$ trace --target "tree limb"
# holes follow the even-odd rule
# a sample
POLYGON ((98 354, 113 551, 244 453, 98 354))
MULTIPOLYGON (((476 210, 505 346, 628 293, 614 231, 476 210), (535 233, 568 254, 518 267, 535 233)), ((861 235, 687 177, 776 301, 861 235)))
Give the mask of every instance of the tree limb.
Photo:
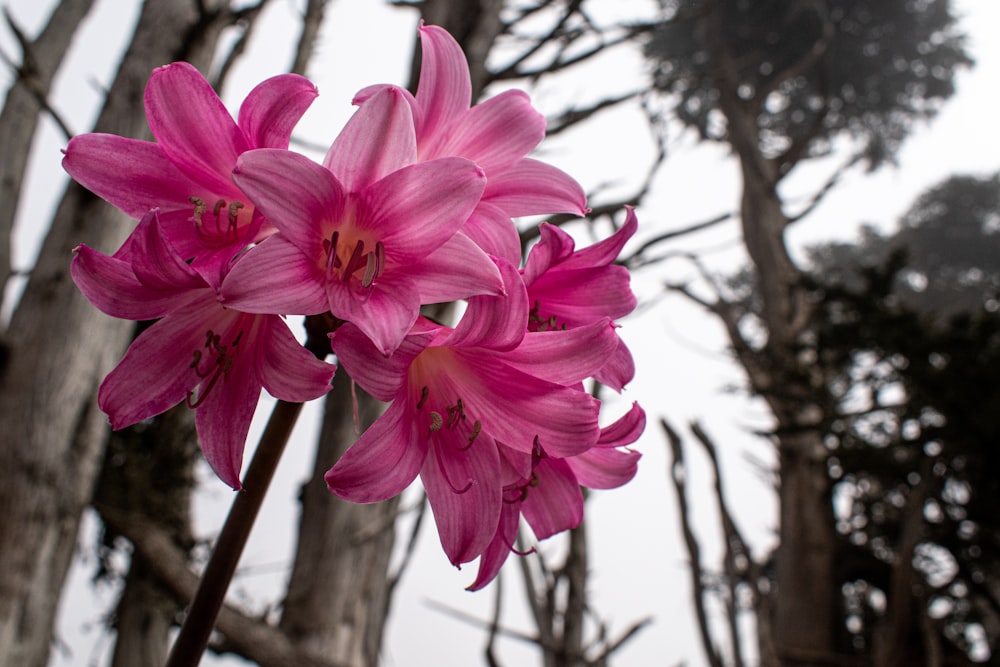
POLYGON ((603 99, 587 107, 572 108, 564 111, 557 117, 548 122, 545 136, 550 137, 558 134, 589 118, 598 112, 643 95, 645 91, 641 90, 636 90, 620 95, 603 99))
POLYGON ((289 71, 305 76, 309 62, 315 50, 316 42, 320 32, 328 0, 308 0, 302 20, 302 30, 299 37, 293 62, 289 71))
MULTIPOLYGON (((188 604, 193 597, 198 585, 198 576, 188 568, 186 555, 162 528, 141 515, 102 504, 96 506, 106 524, 131 542, 136 553, 142 557, 156 576, 174 593, 182 604, 188 604)), ((225 641, 218 648, 223 651, 232 651, 265 667, 278 667, 292 665, 307 667, 345 667, 299 650, 283 633, 262 620, 250 617, 230 605, 224 605, 218 617, 216 628, 225 636, 225 641)))
POLYGON ((685 479, 687 472, 684 461, 682 442, 679 435, 669 424, 665 418, 661 418, 660 423, 669 443, 672 458, 669 470, 669 475, 673 483, 678 503, 678 511, 684 540, 690 560, 692 595, 701 643, 710 667, 723 667, 723 662, 716 646, 709 626, 706 602, 708 594, 702 576, 700 545, 691 525, 685 479))
POLYGON ((734 218, 736 213, 729 211, 705 220, 659 234, 641 244, 632 254, 621 260, 624 265, 630 268, 636 268, 650 263, 641 261, 642 255, 658 244, 707 229, 734 218))

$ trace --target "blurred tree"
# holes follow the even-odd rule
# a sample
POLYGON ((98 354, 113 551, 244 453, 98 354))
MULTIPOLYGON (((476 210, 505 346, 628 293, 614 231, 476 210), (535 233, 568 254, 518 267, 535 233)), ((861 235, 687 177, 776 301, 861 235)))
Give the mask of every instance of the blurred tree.
POLYGON ((995 655, 1000 637, 1000 591, 996 587, 1000 557, 1000 487, 992 471, 998 463, 995 444, 1000 433, 1000 396, 995 379, 1000 366, 1000 319, 996 302, 1000 280, 1000 240, 994 222, 1000 214, 1000 189, 996 178, 954 177, 924 193, 903 217, 897 232, 883 237, 868 229, 854 250, 843 243, 814 249, 816 294, 822 310, 813 353, 827 378, 831 401, 826 422, 829 473, 835 487, 837 533, 844 538, 837 581, 844 593, 845 624, 852 644, 861 654, 870 651, 879 665, 980 663, 995 655))
POLYGON ((778 451, 779 543, 773 556, 773 586, 758 591, 771 636, 760 644, 764 664, 833 665, 850 649, 841 642, 840 592, 835 583, 837 533, 834 529, 832 484, 827 474, 823 422, 826 400, 818 400, 816 388, 825 386, 821 371, 801 350, 822 320, 800 268, 791 258, 785 244, 786 228, 815 207, 840 175, 838 169, 802 212, 786 212, 779 188, 788 174, 805 160, 834 153, 845 154, 844 166, 863 163, 871 170, 891 161, 915 120, 928 119, 954 91, 953 78, 957 68, 971 64, 948 0, 753 2, 746 0, 663 0, 665 20, 646 47, 665 112, 707 140, 728 143, 739 163, 743 185, 739 210, 744 243, 752 265, 755 309, 706 274, 705 279, 716 293, 708 299, 684 283, 671 287, 701 304, 721 319, 737 358, 746 371, 751 391, 765 400, 775 419, 772 437, 778 451))

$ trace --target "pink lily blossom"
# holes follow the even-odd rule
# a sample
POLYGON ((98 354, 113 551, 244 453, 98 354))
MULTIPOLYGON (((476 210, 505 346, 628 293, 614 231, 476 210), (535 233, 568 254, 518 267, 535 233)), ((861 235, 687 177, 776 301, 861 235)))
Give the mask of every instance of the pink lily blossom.
POLYGON ((527 297, 516 270, 501 259, 497 260, 506 285, 506 295, 470 297, 465 314, 454 330, 420 319, 394 354, 383 358, 354 325, 344 325, 331 335, 332 346, 341 364, 361 386, 378 399, 392 402, 387 411, 325 475, 330 491, 353 502, 373 502, 396 496, 419 475, 427 493, 444 549, 453 564, 465 563, 479 556, 493 538, 501 513, 504 486, 530 474, 530 454, 540 442, 553 457, 575 456, 588 450, 599 441, 598 413, 599 401, 574 386, 597 370, 617 343, 609 320, 568 331, 526 332, 527 297), (517 469, 501 470, 502 448, 523 454, 517 469))
POLYGON ((226 308, 219 302, 215 289, 178 254, 162 233, 157 210, 149 211, 117 254, 108 257, 83 245, 76 247, 70 273, 75 283, 92 304, 110 316, 133 320, 158 320, 136 338, 117 367, 103 380, 97 400, 117 430, 159 414, 184 400, 196 412, 196 426, 204 456, 220 479, 239 490, 244 444, 262 387, 275 397, 290 401, 307 401, 327 393, 336 367, 317 359, 297 342, 282 319, 274 315, 251 315, 226 308))
POLYGON ((449 301, 472 295, 503 292, 503 284, 496 266, 481 249, 459 230, 478 203, 486 181, 480 169, 468 159, 446 158, 415 164, 416 150, 410 108, 395 89, 386 89, 375 95, 355 113, 329 151, 322 166, 288 151, 255 150, 240 156, 233 178, 280 231, 247 252, 227 276, 222 291, 225 304, 251 312, 314 314, 330 311, 335 317, 353 323, 370 338, 384 356, 392 353, 414 323, 421 304, 449 301))
MULTIPOLYGON (((583 496, 580 485, 596 489, 611 489, 625 484, 635 476, 640 453, 627 449, 620 449, 636 441, 645 428, 645 413, 636 403, 632 408, 612 425, 601 429, 601 435, 594 447, 578 455, 566 458, 551 458, 538 446, 530 455, 509 450, 501 450, 508 460, 530 456, 530 474, 504 486, 500 518, 493 538, 481 555, 476 579, 467 590, 480 590, 495 578, 510 553, 516 552, 515 543, 521 515, 525 518, 537 540, 544 540, 558 533, 578 526, 583 516, 583 496)), ((507 467, 515 470, 524 466, 508 462, 507 467)))
MULTIPOLYGON (((586 212, 586 198, 580 185, 562 170, 526 156, 541 142, 545 134, 545 119, 532 105, 527 94, 519 90, 509 90, 473 106, 471 77, 465 55, 456 40, 443 27, 420 25, 422 55, 421 68, 416 95, 400 89, 412 107, 419 161, 456 156, 470 159, 486 172, 487 184, 482 199, 463 230, 488 252, 516 264, 520 258, 520 241, 512 217, 564 212, 582 215, 586 212)), ((377 85, 361 90, 355 98, 355 103, 362 103, 387 86, 377 85)))
MULTIPOLYGON (((631 289, 628 269, 614 263, 628 239, 636 232, 638 223, 633 209, 628 206, 625 222, 612 236, 581 250, 576 250, 572 237, 556 226, 546 223, 540 226, 540 240, 529 252, 522 274, 531 306, 529 329, 573 328, 604 318, 616 320, 632 312, 637 302, 631 289)), ((631 354, 624 342, 620 340, 617 348, 594 378, 619 392, 633 378, 635 369, 631 354)))
POLYGON ((139 221, 151 208, 159 208, 164 233, 177 250, 213 287, 218 287, 231 259, 249 244, 260 240, 274 231, 231 179, 231 173, 239 155, 253 148, 287 148, 292 129, 317 95, 315 86, 301 76, 290 74, 275 76, 254 87, 241 106, 235 122, 205 78, 189 63, 178 62, 155 69, 147 85, 144 99, 148 122, 156 142, 151 142, 98 133, 81 134, 69 141, 62 165, 77 182, 139 221))

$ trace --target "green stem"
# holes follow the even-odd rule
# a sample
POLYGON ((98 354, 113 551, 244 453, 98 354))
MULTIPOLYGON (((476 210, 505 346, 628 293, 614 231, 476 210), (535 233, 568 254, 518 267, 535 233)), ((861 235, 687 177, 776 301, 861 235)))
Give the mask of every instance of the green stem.
POLYGON ((197 667, 205 650, 231 580, 283 451, 302 407, 302 403, 292 403, 279 400, 276 404, 245 476, 243 487, 237 494, 201 579, 177 638, 171 650, 165 667, 197 667))

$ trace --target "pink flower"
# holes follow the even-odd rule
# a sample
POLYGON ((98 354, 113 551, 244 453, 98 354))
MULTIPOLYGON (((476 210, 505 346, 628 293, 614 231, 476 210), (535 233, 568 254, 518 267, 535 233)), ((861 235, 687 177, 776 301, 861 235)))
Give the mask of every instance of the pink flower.
MULTIPOLYGON (((531 104, 527 94, 519 90, 509 90, 472 107, 472 88, 468 64, 460 46, 450 34, 440 27, 420 25, 422 63, 416 96, 402 90, 413 109, 418 158, 422 161, 451 156, 463 157, 474 161, 487 174, 487 184, 482 199, 465 228, 465 232, 491 254, 502 257, 514 264, 519 263, 521 245, 512 217, 564 212, 582 215, 586 210, 585 194, 577 182, 558 168, 526 157, 545 136, 545 119, 531 104)), ((372 86, 359 92, 354 102, 362 103, 387 86, 372 86)))
POLYGON ((83 134, 72 139, 65 150, 64 168, 79 183, 137 220, 153 208, 159 208, 164 233, 177 250, 213 287, 218 287, 228 263, 239 251, 273 231, 230 178, 238 156, 251 148, 287 148, 292 129, 316 96, 315 87, 303 77, 291 74, 272 77, 254 88, 242 104, 236 123, 203 76, 191 64, 179 62, 154 70, 145 91, 146 115, 156 143, 97 133, 83 134))
POLYGON ((471 240, 459 231, 481 197, 485 181, 482 172, 470 161, 452 157, 415 164, 416 152, 410 109, 395 89, 385 89, 373 97, 356 112, 331 148, 322 166, 296 154, 277 150, 251 151, 240 157, 233 178, 280 231, 246 253, 227 276, 222 292, 226 305, 253 312, 316 314, 329 310, 335 317, 351 322, 372 339, 383 356, 392 353, 415 322, 421 304, 455 300, 475 294, 500 293, 504 287, 494 263, 471 240))
POLYGON ((92 304, 110 316, 133 320, 158 320, 135 339, 121 361, 102 383, 98 398, 101 409, 109 415, 113 429, 120 429, 161 413, 183 400, 196 411, 196 425, 204 456, 221 480, 239 490, 244 443, 262 386, 279 399, 304 402, 328 392, 335 367, 318 360, 297 342, 280 317, 272 315, 250 315, 222 307, 212 286, 179 255, 162 235, 156 210, 147 214, 117 254, 109 257, 82 245, 76 248, 70 271, 74 281, 92 304))
MULTIPOLYGON (((530 250, 522 274, 531 307, 528 328, 535 330, 581 326, 603 318, 618 319, 632 312, 636 305, 636 299, 630 287, 630 278, 627 269, 614 263, 625 244, 637 229, 637 220, 633 208, 627 207, 626 220, 620 229, 609 238, 576 252, 572 237, 558 227, 545 223, 540 226, 540 241, 530 250)), ((624 342, 619 340, 619 345, 595 378, 618 392, 633 378, 635 369, 631 354, 624 342)))
MULTIPOLYGON (((503 491, 503 506, 494 536, 481 556, 477 578, 467 590, 480 590, 495 578, 511 551, 516 551, 515 546, 520 517, 524 516, 536 539, 541 540, 579 525, 583 515, 583 497, 580 486, 601 489, 615 488, 629 482, 635 475, 640 454, 636 451, 619 449, 636 441, 645 428, 645 413, 636 403, 629 411, 613 424, 602 429, 596 446, 578 455, 562 459, 549 457, 539 446, 530 454, 530 474, 506 485, 503 491)), ((509 461, 527 456, 523 452, 502 451, 509 461)), ((509 469, 523 468, 523 464, 507 463, 509 469)))
POLYGON ((491 541, 501 514, 503 486, 530 474, 530 455, 538 445, 555 458, 582 454, 599 441, 598 401, 575 387, 599 367, 616 342, 609 320, 569 331, 526 333, 527 299, 515 269, 502 260, 497 260, 507 288, 505 296, 480 296, 469 299, 467 310, 455 330, 420 319, 396 352, 390 358, 382 358, 356 327, 344 325, 330 337, 340 363, 372 395, 393 404, 325 476, 329 487, 335 494, 354 502, 373 502, 397 495, 419 474, 427 493, 445 552, 455 565, 477 557, 491 541), (501 468, 501 448, 521 453, 521 468, 505 474, 501 468))

